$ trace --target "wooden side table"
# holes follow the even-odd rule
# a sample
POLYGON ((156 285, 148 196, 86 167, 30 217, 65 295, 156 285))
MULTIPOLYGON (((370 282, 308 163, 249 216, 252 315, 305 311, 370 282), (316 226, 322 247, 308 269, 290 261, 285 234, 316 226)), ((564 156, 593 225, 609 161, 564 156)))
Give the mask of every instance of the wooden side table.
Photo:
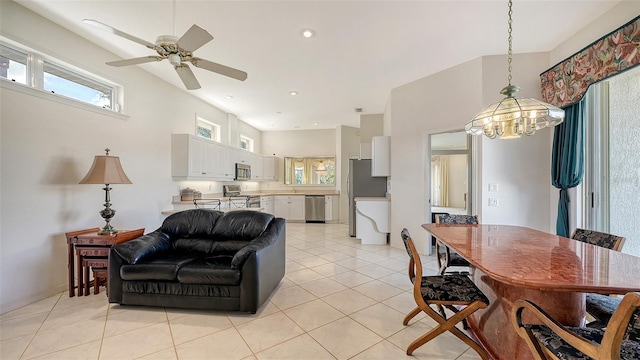
POLYGON ((109 248, 114 245, 134 239, 144 234, 144 228, 133 230, 122 230, 115 234, 111 235, 98 235, 99 228, 93 228, 66 233, 68 248, 68 273, 69 297, 75 296, 75 283, 74 279, 75 265, 77 260, 78 296, 88 295, 89 278, 88 274, 90 266, 97 266, 95 264, 106 265, 108 257, 109 248), (84 258, 92 260, 83 263, 84 258))

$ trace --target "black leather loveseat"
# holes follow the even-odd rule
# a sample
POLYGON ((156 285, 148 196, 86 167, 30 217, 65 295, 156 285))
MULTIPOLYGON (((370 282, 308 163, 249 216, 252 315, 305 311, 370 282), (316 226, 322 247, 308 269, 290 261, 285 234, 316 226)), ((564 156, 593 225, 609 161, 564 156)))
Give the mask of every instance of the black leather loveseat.
POLYGON ((109 302, 119 304, 242 311, 255 313, 283 278, 285 269, 285 221, 270 214, 247 210, 236 210, 225 213, 206 209, 194 209, 176 213, 167 217, 160 228, 153 232, 111 248, 109 259, 108 290, 109 302))

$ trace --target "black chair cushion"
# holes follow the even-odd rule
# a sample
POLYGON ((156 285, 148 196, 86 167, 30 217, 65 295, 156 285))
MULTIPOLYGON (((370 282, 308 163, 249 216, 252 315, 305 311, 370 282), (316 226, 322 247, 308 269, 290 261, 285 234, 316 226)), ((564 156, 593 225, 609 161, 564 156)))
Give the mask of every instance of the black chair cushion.
POLYGON ((177 277, 180 283, 189 284, 205 284, 228 285, 239 285, 241 275, 240 270, 231 268, 231 264, 232 256, 221 256, 208 257, 195 260, 183 266, 179 271, 177 277))
POLYGON ((177 275, 180 268, 186 264, 195 260, 194 256, 191 254, 169 254, 162 258, 152 260, 148 262, 135 264, 136 265, 123 265, 120 269, 120 275, 123 280, 160 280, 173 281, 177 280, 177 275))
POLYGON ((586 295, 586 311, 595 318, 595 319, 604 324, 607 324, 622 300, 619 298, 600 294, 590 293, 586 295))
POLYGON ((442 275, 438 276, 428 276, 422 277, 421 286, 421 294, 426 303, 433 302, 437 302, 457 304, 469 304, 479 300, 489 305, 489 299, 480 291, 469 277, 465 275, 442 275))
MULTIPOLYGON (((556 356, 560 359, 565 360, 591 360, 591 358, 568 344, 546 326, 540 325, 524 325, 529 328, 538 341, 548 349, 556 356)), ((629 360, 634 359, 640 359, 640 342, 629 340, 623 340, 621 344, 621 349, 620 358, 629 360)), ((604 331, 600 329, 587 328, 567 327, 567 329, 582 337, 595 343, 600 344, 604 335, 604 331)))
POLYGON ((449 261, 448 266, 470 266, 469 262, 457 253, 453 251, 450 250, 449 255, 449 261))

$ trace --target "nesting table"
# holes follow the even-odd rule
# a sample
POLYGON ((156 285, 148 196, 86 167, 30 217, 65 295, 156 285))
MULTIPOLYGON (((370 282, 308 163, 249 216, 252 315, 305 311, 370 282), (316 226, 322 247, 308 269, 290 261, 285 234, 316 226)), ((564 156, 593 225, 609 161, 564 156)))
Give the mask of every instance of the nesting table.
MULTIPOLYGON (((89 273, 89 268, 97 269, 101 277, 106 277, 108 265, 108 256, 110 247, 114 245, 134 239, 144 234, 144 228, 133 230, 123 230, 111 235, 98 235, 99 228, 92 228, 83 230, 68 232, 65 234, 68 246, 68 275, 69 297, 75 296, 75 290, 76 286, 74 277, 74 273, 78 280, 78 296, 89 295, 90 282, 89 273)), ((94 293, 98 292, 97 285, 94 293)))

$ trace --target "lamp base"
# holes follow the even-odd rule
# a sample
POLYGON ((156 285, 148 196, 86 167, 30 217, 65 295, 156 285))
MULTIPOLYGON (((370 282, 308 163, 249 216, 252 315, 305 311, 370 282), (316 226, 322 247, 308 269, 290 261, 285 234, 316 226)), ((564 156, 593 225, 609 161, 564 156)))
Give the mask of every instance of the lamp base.
POLYGON ((117 233, 119 231, 115 229, 109 224, 107 224, 96 234, 101 235, 112 235, 117 233))

